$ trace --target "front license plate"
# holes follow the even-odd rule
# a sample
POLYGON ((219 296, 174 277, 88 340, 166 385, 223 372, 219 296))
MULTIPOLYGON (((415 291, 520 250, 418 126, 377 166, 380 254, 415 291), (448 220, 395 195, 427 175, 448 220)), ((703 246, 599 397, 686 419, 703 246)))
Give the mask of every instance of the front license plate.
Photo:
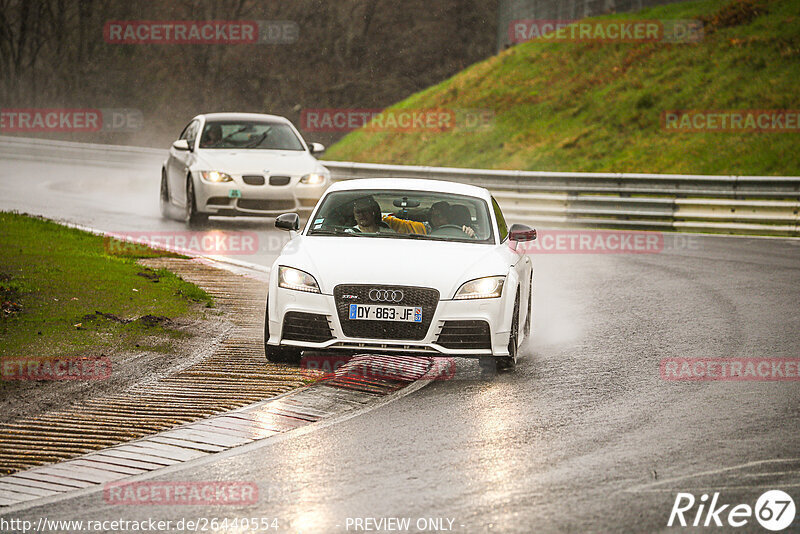
POLYGON ((231 198, 241 198, 241 191, 237 189, 230 189, 228 193, 228 197, 231 198))
POLYGON ((371 305, 350 304, 349 309, 349 319, 358 320, 377 320, 407 322, 422 323, 422 307, 387 306, 371 305))

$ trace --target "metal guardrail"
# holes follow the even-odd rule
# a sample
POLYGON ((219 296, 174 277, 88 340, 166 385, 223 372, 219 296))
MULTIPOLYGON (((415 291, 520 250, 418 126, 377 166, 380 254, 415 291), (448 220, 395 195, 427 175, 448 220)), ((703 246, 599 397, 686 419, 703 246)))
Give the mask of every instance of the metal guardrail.
MULTIPOLYGON (((591 173, 489 170, 322 161, 336 180, 372 177, 416 178, 446 180, 481 186, 490 189, 510 220, 546 227, 595 227, 788 236, 800 236, 800 177, 758 176, 728 176, 622 173, 591 173)), ((101 165, 128 165, 167 156, 166 149, 103 145, 0 136, 0 158, 69 161, 101 165)))
POLYGON ((590 227, 661 230, 787 236, 800 236, 800 177, 756 176, 727 176, 621 173, 584 173, 528 171, 506 171, 323 161, 335 180, 374 177, 417 178, 446 180, 481 186, 491 190, 509 220, 547 227, 590 227))

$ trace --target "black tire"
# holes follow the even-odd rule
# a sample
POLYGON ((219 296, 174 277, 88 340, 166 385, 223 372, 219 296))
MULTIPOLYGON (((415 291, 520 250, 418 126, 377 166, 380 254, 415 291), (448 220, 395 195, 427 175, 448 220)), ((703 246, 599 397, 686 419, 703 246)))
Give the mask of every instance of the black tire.
POLYGON ((529 292, 527 308, 526 320, 524 326, 524 337, 527 342, 529 338, 531 330, 532 318, 532 273, 529 286, 529 292))
POLYGON ((268 362, 275 363, 287 363, 300 364, 302 350, 295 347, 268 345, 269 331, 268 298, 265 312, 264 329, 264 347, 265 357, 268 362))
POLYGON ((197 212, 193 181, 190 176, 187 180, 186 195, 185 221, 187 225, 193 225, 205 223, 208 219, 208 215, 197 212))
POLYGON ((167 180, 165 171, 166 170, 162 169, 161 177, 160 192, 159 202, 160 206, 160 211, 162 218, 166 219, 170 219, 170 198, 167 180))
POLYGON ((509 356, 497 358, 497 369, 502 370, 513 369, 516 365, 518 348, 519 328, 519 316, 520 292, 518 288, 516 295, 511 325, 511 330, 508 347, 509 356))

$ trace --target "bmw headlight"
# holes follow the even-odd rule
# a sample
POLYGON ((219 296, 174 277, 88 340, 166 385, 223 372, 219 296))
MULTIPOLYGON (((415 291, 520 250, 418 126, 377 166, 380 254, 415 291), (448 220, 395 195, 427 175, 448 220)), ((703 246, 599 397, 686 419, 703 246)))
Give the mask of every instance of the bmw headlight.
POLYGON ((301 176, 300 183, 304 184, 313 185, 318 185, 323 184, 326 180, 327 176, 323 173, 312 173, 301 176))
POLYGON ((313 293, 320 293, 319 287, 315 278, 311 275, 301 270, 280 265, 278 283, 279 287, 289 289, 313 293))
POLYGON ((454 299, 472 299, 495 298, 501 296, 503 287, 505 280, 505 276, 490 276, 469 281, 463 284, 456 293, 454 299))
POLYGON ((200 173, 202 177, 205 181, 216 183, 224 182, 228 182, 232 181, 232 177, 228 174, 217 171, 201 171, 200 173))

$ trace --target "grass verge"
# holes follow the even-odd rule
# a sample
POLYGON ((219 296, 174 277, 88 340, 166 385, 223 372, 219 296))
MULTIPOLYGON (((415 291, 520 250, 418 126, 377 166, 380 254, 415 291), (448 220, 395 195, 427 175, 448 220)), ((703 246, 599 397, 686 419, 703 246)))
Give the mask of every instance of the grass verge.
POLYGON ((2 305, 0 316, 0 358, 56 359, 100 355, 105 349, 128 350, 139 348, 161 352, 170 351, 170 344, 164 340, 185 337, 185 333, 171 328, 171 322, 177 318, 200 318, 205 314, 204 308, 213 306, 212 298, 203 290, 166 270, 151 270, 137 264, 139 258, 164 256, 169 254, 144 247, 110 246, 108 240, 80 230, 70 229, 49 221, 14 213, 0 212, 0 301, 2 305))

